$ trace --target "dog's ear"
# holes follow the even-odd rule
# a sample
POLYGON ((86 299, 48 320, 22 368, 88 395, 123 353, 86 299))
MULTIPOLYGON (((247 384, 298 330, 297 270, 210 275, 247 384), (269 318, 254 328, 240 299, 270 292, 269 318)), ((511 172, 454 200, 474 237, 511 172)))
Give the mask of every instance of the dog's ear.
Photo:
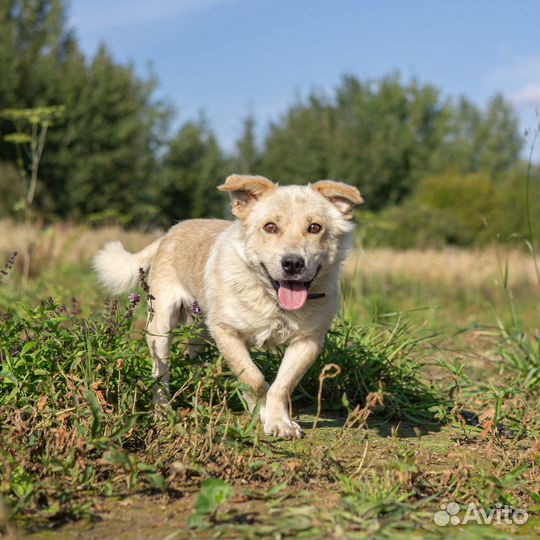
POLYGON ((241 219, 247 216, 253 203, 261 198, 277 189, 277 185, 266 178, 261 176, 241 175, 233 174, 226 179, 224 184, 217 187, 221 191, 226 191, 230 192, 232 203, 232 213, 241 219))
POLYGON ((340 182, 332 180, 322 180, 310 185, 312 189, 320 193, 337 207, 346 219, 351 220, 353 207, 362 203, 363 199, 359 191, 356 187, 340 182))

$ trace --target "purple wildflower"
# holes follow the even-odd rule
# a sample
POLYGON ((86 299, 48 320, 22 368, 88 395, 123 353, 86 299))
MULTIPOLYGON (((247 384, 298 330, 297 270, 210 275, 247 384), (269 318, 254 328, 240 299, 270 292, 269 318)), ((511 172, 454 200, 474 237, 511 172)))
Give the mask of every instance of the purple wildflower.
POLYGON ((126 313, 124 317, 124 320, 128 320, 132 318, 134 310, 140 301, 141 300, 141 296, 134 292, 129 294, 128 298, 130 302, 127 309, 126 313))
POLYGON ((141 266, 139 269, 139 279, 141 287, 146 295, 148 306, 149 321, 152 320, 154 314, 154 310, 152 305, 152 301, 156 298, 151 294, 149 285, 146 279, 146 274, 143 268, 141 266))
POLYGON ((198 301, 195 301, 192 303, 191 310, 194 316, 200 316, 202 315, 202 311, 200 307, 197 302, 198 301))
POLYGON ((17 254, 17 251, 13 251, 9 256, 5 265, 3 269, 0 270, 0 280, 7 275, 14 265, 17 254))

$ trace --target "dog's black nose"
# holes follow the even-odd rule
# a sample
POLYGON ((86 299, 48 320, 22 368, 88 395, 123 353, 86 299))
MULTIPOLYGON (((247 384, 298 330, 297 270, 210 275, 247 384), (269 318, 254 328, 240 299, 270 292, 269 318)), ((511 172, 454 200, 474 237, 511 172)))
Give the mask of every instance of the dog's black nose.
POLYGON ((298 255, 285 255, 281 261, 282 267, 286 274, 293 275, 300 273, 305 267, 305 262, 304 258, 298 255))

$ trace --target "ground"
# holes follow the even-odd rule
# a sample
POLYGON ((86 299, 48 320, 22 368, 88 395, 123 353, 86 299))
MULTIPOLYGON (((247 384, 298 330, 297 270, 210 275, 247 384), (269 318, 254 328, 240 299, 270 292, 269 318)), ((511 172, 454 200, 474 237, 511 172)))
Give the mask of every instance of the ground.
MULTIPOLYGON (((399 498, 380 501, 377 492, 362 510, 367 516, 358 515, 359 523, 344 510, 342 498, 333 482, 311 479, 288 484, 286 480, 279 484, 280 489, 272 493, 264 483, 244 481, 234 483, 234 494, 224 505, 212 528, 197 533, 187 526, 187 520, 193 509, 199 490, 192 488, 178 495, 142 493, 98 499, 96 503, 96 515, 46 532, 42 530, 26 538, 100 539, 105 538, 159 538, 216 537, 238 537, 239 533, 251 538, 297 536, 306 538, 355 536, 359 534, 380 532, 383 536, 404 535, 414 525, 415 536, 444 537, 450 527, 453 537, 507 537, 536 538, 538 515, 532 516, 526 525, 476 525, 438 527, 434 522, 434 515, 440 508, 437 499, 415 509, 415 503, 399 502, 399 498), (369 507, 388 504, 386 521, 374 521, 369 507)), ((448 485, 440 487, 440 496, 466 470, 497 474, 499 458, 486 455, 480 436, 465 436, 451 427, 423 431, 400 425, 397 434, 388 433, 392 426, 372 424, 354 433, 344 433, 341 418, 327 418, 319 420, 317 430, 309 431, 315 417, 311 415, 300 415, 300 423, 309 430, 302 441, 282 441, 275 444, 279 456, 276 462, 286 470, 299 466, 298 461, 320 460, 324 452, 330 452, 337 462, 354 463, 355 469, 348 478, 372 481, 371 472, 384 476, 384 472, 400 454, 413 456, 414 469, 403 471, 402 483, 419 484, 411 475, 419 475, 427 484, 434 480, 448 485)), ((522 441, 513 445, 513 451, 527 452, 527 444, 522 441)))
MULTIPOLYGON (((13 268, 0 287, 0 347, 2 366, 0 387, 0 534, 7 538, 269 538, 435 538, 536 537, 539 523, 538 342, 536 318, 538 286, 531 257, 526 252, 501 250, 420 252, 356 251, 344 271, 342 308, 319 361, 307 375, 292 399, 292 408, 305 432, 303 440, 278 440, 264 435, 258 422, 241 406, 241 389, 212 347, 192 366, 185 357, 185 343, 195 329, 179 329, 175 340, 172 379, 174 401, 166 417, 156 422, 151 413, 150 371, 144 336, 144 293, 140 303, 126 297, 106 300, 88 269, 86 255, 51 265, 45 247, 28 283, 20 283, 13 268), (320 379, 327 364, 337 364, 342 371, 336 378, 320 379), (512 518, 521 510, 529 515, 524 525, 512 518), (505 508, 512 519, 504 524, 505 508)), ((270 378, 278 366, 281 352, 254 352, 256 360, 270 378)), ((81 237, 87 247, 93 235, 77 230, 50 245, 73 246, 66 256, 72 258, 81 237)), ((150 238, 141 235, 131 241, 141 246, 150 238)), ((99 242, 115 232, 97 232, 99 242)))

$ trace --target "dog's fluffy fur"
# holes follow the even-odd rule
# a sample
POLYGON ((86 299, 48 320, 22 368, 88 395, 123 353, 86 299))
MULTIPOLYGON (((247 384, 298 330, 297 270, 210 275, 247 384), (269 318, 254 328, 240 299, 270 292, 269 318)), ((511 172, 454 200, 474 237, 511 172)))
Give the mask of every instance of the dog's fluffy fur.
POLYGON ((279 186, 260 176, 231 175, 219 189, 230 193, 233 213, 238 219, 232 222, 212 219, 187 220, 171 228, 167 234, 136 254, 129 254, 118 241, 107 244, 94 258, 94 267, 102 283, 115 294, 130 290, 136 285, 139 269, 148 270, 153 312, 147 326, 147 338, 153 361, 154 401, 161 406, 167 404, 169 375, 168 359, 171 343, 171 331, 179 322, 186 323, 192 319, 191 307, 195 301, 202 310, 206 327, 227 362, 240 381, 253 390, 244 396, 251 410, 259 403, 261 420, 266 433, 284 437, 301 437, 301 429, 289 416, 288 397, 317 356, 338 306, 337 284, 340 265, 350 245, 352 228, 352 206, 363 202, 357 189, 339 182, 325 180, 306 186, 279 186), (249 346, 264 347, 288 343, 276 380, 269 386, 248 353, 249 346), (308 287, 314 298, 310 299, 307 292, 308 287))

